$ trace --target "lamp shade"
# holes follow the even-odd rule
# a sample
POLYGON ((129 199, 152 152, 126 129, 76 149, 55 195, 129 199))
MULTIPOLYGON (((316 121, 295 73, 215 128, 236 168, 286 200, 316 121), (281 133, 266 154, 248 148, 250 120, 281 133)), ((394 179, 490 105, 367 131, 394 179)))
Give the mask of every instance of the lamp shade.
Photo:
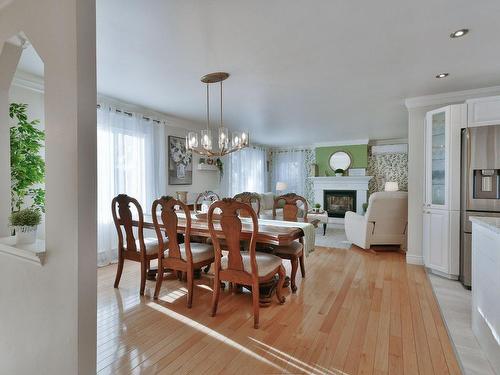
POLYGON ((283 191, 287 189, 287 183, 285 182, 280 182, 279 180, 276 184, 276 191, 283 191))
POLYGON ((385 183, 385 191, 399 191, 398 182, 390 181, 385 183))

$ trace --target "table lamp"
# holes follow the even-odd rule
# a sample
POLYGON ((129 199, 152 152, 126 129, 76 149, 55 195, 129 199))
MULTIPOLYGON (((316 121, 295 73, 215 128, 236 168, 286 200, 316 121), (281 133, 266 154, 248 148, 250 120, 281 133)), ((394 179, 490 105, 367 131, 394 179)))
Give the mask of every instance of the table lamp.
POLYGON ((285 182, 278 181, 276 184, 276 191, 278 195, 278 192, 281 192, 287 189, 287 183, 285 182))
POLYGON ((383 190, 390 192, 399 191, 398 182, 390 181, 385 183, 385 189, 383 190))

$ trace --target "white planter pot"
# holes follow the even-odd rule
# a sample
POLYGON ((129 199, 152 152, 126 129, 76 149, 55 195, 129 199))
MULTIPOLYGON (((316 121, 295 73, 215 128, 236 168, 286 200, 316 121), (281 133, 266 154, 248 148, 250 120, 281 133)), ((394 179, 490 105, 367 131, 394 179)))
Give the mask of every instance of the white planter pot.
POLYGON ((17 245, 26 244, 32 244, 36 242, 37 228, 37 226, 17 226, 15 227, 16 235, 16 243, 17 245))
POLYGON ((335 173, 335 176, 340 177, 344 175, 341 173, 335 173))

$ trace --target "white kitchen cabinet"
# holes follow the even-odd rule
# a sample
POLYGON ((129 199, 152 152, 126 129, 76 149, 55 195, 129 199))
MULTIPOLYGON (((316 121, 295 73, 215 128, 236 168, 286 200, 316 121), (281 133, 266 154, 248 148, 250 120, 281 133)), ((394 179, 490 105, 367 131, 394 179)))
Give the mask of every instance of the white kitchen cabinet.
POLYGON ((500 96, 494 96, 490 97, 487 97, 475 99, 471 99, 466 101, 468 113, 468 127, 487 126, 500 124, 500 96))
POLYGON ((460 177, 460 152, 461 128, 466 127, 466 105, 451 105, 427 113, 425 129, 425 169, 423 217, 423 253, 425 266, 438 274, 451 278, 457 278, 459 273, 459 257, 460 177))

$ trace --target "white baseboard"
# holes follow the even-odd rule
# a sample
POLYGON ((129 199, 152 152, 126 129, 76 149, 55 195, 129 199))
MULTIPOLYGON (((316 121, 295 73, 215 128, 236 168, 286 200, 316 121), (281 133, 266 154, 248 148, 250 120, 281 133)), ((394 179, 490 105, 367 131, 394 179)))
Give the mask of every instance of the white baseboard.
POLYGON ((424 265, 423 258, 423 256, 413 255, 407 253, 406 256, 406 262, 409 264, 420 265, 424 265))

